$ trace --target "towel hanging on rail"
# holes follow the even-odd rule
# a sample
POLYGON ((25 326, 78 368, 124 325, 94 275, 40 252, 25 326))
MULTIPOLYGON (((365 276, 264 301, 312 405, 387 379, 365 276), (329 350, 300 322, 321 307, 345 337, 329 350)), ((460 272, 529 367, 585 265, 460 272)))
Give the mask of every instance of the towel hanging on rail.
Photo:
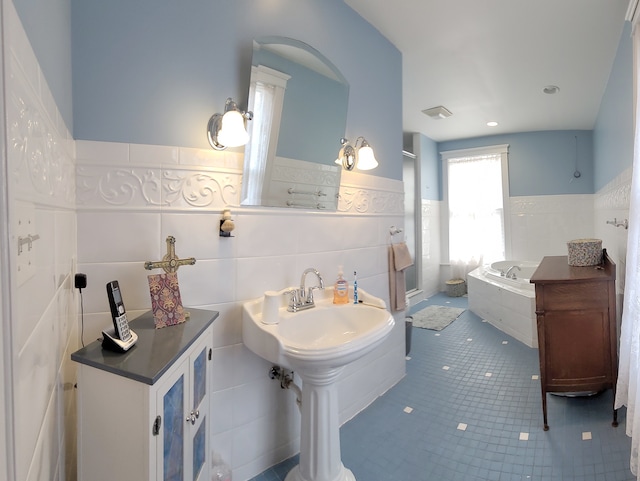
POLYGON ((406 300, 406 282, 404 270, 414 264, 409 251, 405 242, 401 242, 396 244, 391 244, 388 248, 389 272, 390 300, 390 304, 392 311, 401 311, 407 309, 406 300))

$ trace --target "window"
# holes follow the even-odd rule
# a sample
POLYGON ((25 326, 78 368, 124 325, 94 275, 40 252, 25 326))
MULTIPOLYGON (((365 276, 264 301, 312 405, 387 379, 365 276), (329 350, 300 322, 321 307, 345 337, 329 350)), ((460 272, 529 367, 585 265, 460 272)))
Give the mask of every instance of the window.
POLYGON ((266 172, 268 160, 272 160, 275 154, 279 132, 280 121, 287 82, 291 76, 260 65, 252 68, 249 98, 249 110, 255 114, 250 126, 251 132, 250 141, 245 148, 245 155, 244 176, 242 182, 242 202, 257 206, 261 203, 262 187, 266 172))
POLYGON ((508 170, 507 145, 475 149, 442 152, 443 164, 446 214, 445 221, 448 242, 444 243, 454 278, 465 278, 466 274, 478 266, 507 258, 510 253, 508 248, 508 170))

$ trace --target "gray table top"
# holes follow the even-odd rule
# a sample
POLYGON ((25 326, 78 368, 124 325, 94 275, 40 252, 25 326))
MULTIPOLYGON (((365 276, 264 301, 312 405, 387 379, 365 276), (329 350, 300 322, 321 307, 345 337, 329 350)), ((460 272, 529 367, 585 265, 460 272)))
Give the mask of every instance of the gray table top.
POLYGON ((151 310, 130 322, 130 328, 139 336, 136 344, 126 352, 120 353, 104 349, 100 341, 95 341, 70 355, 72 360, 83 364, 150 385, 154 384, 162 375, 193 343, 213 322, 219 315, 218 311, 213 311, 190 308, 185 308, 190 314, 189 320, 177 325, 156 329, 151 310))

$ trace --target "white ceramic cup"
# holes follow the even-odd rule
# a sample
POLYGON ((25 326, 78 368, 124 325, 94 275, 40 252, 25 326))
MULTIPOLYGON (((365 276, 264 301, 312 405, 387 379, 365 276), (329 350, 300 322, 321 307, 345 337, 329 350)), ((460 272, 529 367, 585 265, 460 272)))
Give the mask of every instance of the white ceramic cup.
POLYGON ((275 324, 279 322, 279 310, 281 302, 281 298, 282 294, 276 291, 266 291, 264 295, 263 301, 262 322, 266 324, 275 324))

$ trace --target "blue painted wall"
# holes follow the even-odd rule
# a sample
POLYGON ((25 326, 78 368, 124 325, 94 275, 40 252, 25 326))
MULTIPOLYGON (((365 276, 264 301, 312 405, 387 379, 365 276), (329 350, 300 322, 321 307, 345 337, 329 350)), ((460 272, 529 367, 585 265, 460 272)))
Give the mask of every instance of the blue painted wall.
POLYGON ((71 0, 12 0, 24 27, 28 33, 29 39, 59 110, 69 130, 73 131, 72 87, 71 64, 71 0))
POLYGON ((370 174, 401 180, 402 176, 402 60, 400 52, 376 30, 340 0, 281 0, 268 2, 252 0, 191 0, 187 2, 164 0, 72 0, 73 94, 74 138, 79 139, 208 148, 205 131, 209 116, 222 110, 227 97, 234 97, 243 108, 247 106, 253 38, 276 35, 294 38, 311 45, 333 62, 349 83, 350 89, 346 136, 353 139, 361 135, 367 137, 381 165, 370 174))
POLYGON ((453 150, 504 144, 509 144, 509 187, 511 196, 551 195, 558 194, 593 194, 593 164, 592 131, 542 131, 483 137, 456 141, 441 142, 437 145, 440 152, 453 150), (582 175, 577 180, 573 175, 576 163, 576 151, 578 169, 582 175))
POLYGON ((620 173, 632 166, 633 160, 633 54, 630 23, 626 22, 620 41, 615 59, 605 92, 601 103, 597 121, 594 130, 594 183, 596 192, 603 187, 620 173))

